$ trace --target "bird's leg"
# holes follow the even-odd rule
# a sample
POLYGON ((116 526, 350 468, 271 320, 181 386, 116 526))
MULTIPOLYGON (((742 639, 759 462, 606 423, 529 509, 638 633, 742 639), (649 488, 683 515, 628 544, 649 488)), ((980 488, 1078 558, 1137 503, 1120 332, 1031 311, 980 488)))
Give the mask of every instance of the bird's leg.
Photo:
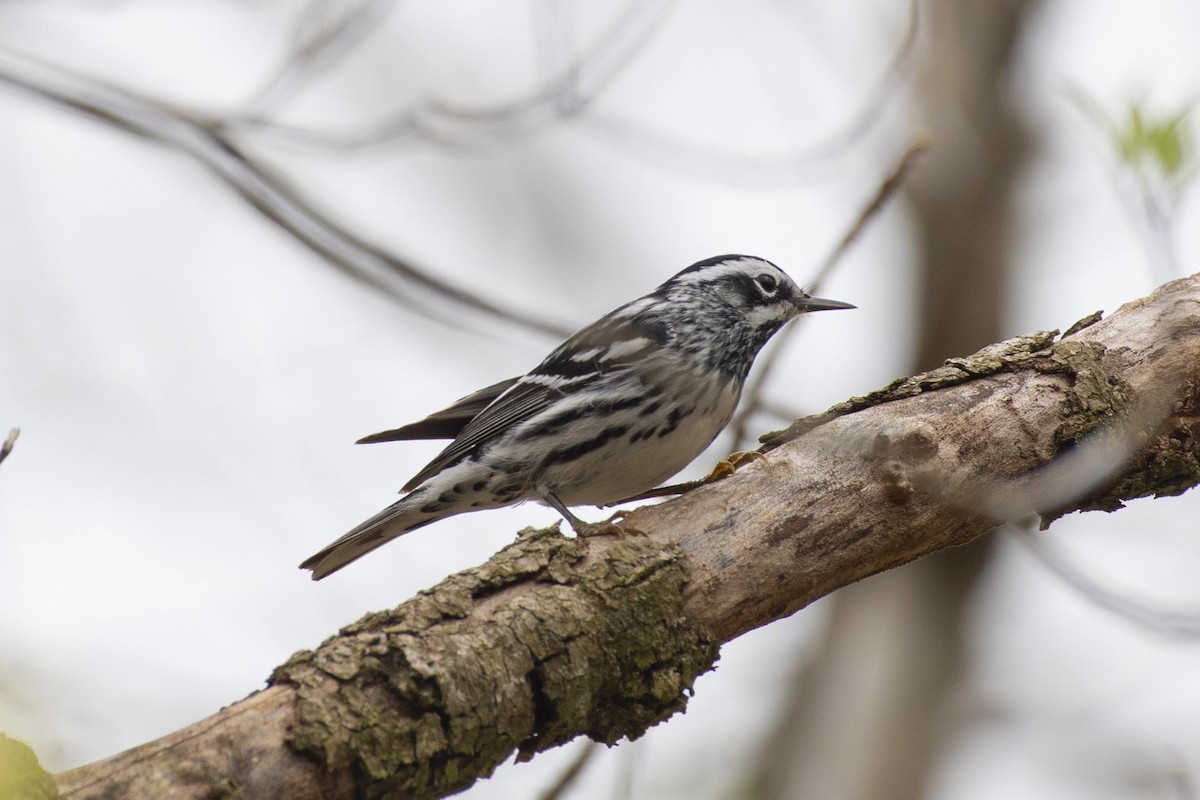
POLYGON ((755 461, 768 463, 768 459, 763 453, 756 451, 738 451, 731 454, 717 463, 712 471, 706 478, 702 479, 702 483, 710 483, 720 480, 733 474, 740 468, 755 461))
POLYGON ((706 477, 682 483, 660 487, 607 504, 609 507, 626 503, 655 498, 681 495, 730 476, 738 469, 754 461, 769 463, 767 456, 759 451, 739 451, 731 454, 717 463, 711 473, 706 477))
POLYGON ((571 512, 553 492, 546 491, 541 493, 542 500, 561 514, 571 526, 578 537, 583 538, 598 536, 613 535, 623 538, 628 534, 642 532, 635 529, 623 527, 617 523, 618 518, 623 519, 627 516, 627 512, 619 511, 614 514, 608 519, 600 522, 590 523, 579 518, 571 512))

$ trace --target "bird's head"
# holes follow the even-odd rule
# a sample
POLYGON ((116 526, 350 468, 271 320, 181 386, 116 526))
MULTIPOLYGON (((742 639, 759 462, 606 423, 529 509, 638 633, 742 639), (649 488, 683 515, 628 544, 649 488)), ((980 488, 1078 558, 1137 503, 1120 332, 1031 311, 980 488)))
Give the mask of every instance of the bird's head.
POLYGON ((700 261, 675 275, 661 287, 669 294, 679 297, 703 298, 731 306, 750 328, 770 330, 768 336, 792 318, 811 311, 856 308, 851 304, 811 296, 778 267, 765 259, 744 255, 724 255, 700 261))
POLYGON ((810 311, 855 308, 850 304, 811 296, 778 267, 765 259, 744 255, 724 255, 698 262, 675 275, 648 296, 627 306, 626 314, 654 316, 665 322, 671 333, 672 346, 714 369, 740 379, 744 378, 760 348, 788 321, 810 311))

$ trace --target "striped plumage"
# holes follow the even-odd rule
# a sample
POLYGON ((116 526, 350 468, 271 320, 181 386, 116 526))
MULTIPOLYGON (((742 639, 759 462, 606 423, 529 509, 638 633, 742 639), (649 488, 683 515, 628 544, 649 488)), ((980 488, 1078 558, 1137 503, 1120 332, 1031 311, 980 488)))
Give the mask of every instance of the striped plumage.
POLYGON ((361 439, 363 443, 413 439, 454 437, 446 449, 402 488, 408 494, 302 563, 318 580, 397 536, 451 515, 537 499, 559 510, 581 534, 588 527, 568 511, 567 506, 608 504, 652 488, 683 468, 712 442, 733 415, 747 374, 759 350, 784 323, 806 311, 853 307, 848 304, 812 298, 771 262, 750 256, 730 255, 704 260, 678 273, 649 294, 621 306, 569 338, 527 375, 488 386, 422 421, 361 439))

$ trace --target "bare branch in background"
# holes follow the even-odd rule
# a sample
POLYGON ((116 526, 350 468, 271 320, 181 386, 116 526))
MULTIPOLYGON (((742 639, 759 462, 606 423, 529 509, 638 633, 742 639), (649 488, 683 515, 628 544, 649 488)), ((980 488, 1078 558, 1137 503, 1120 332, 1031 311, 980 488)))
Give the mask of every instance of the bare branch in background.
POLYGON ((589 105, 629 64, 639 51, 648 45, 674 5, 674 0, 631 0, 623 11, 583 56, 567 66, 528 96, 508 103, 477 107, 468 107, 442 101, 430 103, 423 116, 425 124, 445 136, 452 133, 455 140, 475 147, 504 142, 527 136, 549 124, 579 117, 589 105))
POLYGON ((573 58, 577 48, 574 14, 574 4, 560 0, 536 0, 533 4, 533 25, 539 66, 544 85, 560 84, 561 90, 555 101, 556 113, 566 116, 578 107, 580 99, 577 84, 577 66, 573 58))
POLYGON ((0 445, 0 462, 3 462, 8 456, 12 450, 15 443, 20 434, 20 429, 14 426, 10 431, 6 439, 0 445))
POLYGON ((794 183, 860 141, 882 116, 880 111, 907 74, 906 66, 914 51, 919 29, 918 1, 910 0, 905 28, 881 75, 848 120, 822 143, 808 143, 785 152, 759 156, 720 152, 659 133, 645 126, 590 107, 593 101, 650 42, 673 8, 674 0, 631 0, 581 56, 563 62, 563 50, 570 48, 569 22, 559 4, 535 6, 534 22, 543 62, 550 65, 542 84, 523 97, 503 103, 471 107, 436 98, 391 115, 376 125, 356 131, 331 132, 282 124, 262 118, 236 118, 225 123, 240 130, 250 129, 273 142, 304 148, 349 151, 422 142, 450 150, 475 151, 505 145, 568 119, 611 145, 663 168, 737 184, 770 185, 794 183), (552 43, 546 39, 562 34, 569 41, 552 43))
POLYGON ((1142 628, 1164 636, 1192 638, 1200 637, 1200 612, 1190 612, 1164 607, 1116 590, 1079 567, 1071 558, 1036 532, 1038 517, 1030 516, 1021 521, 1007 523, 1000 530, 1012 533, 1014 538, 1022 544, 1047 568, 1092 604, 1142 628))
MULTIPOLYGON (((228 122, 281 144, 313 149, 347 151, 421 143, 457 151, 476 151, 505 145, 544 130, 548 126, 578 115, 629 63, 638 52, 649 43, 673 5, 673 0, 632 0, 585 52, 549 73, 541 84, 525 95, 503 103, 469 108, 437 97, 392 114, 378 124, 365 129, 346 132, 332 132, 281 124, 262 119, 239 119, 228 122)), ((565 23, 556 15, 535 14, 535 25, 561 28, 565 23)), ((543 53, 550 47, 540 38, 543 53)))
POLYGON ((929 148, 931 142, 928 132, 918 132, 892 171, 880 184, 873 198, 863 209, 854 223, 827 257, 808 287, 812 292, 817 293, 845 254, 858 239, 869 222, 871 222, 903 184, 915 165, 919 156, 929 148))
MULTIPOLYGON (((923 133, 915 137, 892 171, 881 183, 872 199, 862 210, 856 219, 824 261, 807 288, 815 294, 865 228, 901 186, 920 156, 930 145, 928 136, 923 133)), ((751 438, 748 432, 749 419, 763 409, 764 399, 763 390, 789 338, 797 328, 793 325, 780 332, 775 342, 760 360, 760 364, 748 384, 740 407, 729 427, 735 451, 750 447, 751 438)), ((777 412, 783 418, 788 419, 798 416, 798 412, 782 410, 777 412)))
POLYGON ((601 747, 599 743, 592 741, 587 741, 580 746, 576 755, 554 783, 539 795, 539 800, 558 800, 572 787, 587 765, 601 747))
POLYGON ((777 153, 757 156, 726 152, 684 141, 610 114, 594 113, 580 119, 579 124, 630 154, 651 162, 656 166, 737 185, 771 186, 790 183, 812 176, 820 165, 827 165, 834 158, 862 140, 882 116, 881 111, 896 92, 896 86, 908 76, 907 64, 914 53, 919 29, 919 1, 910 0, 905 28, 880 77, 863 97, 856 110, 847 121, 821 142, 812 142, 777 153))
POLYGON ((276 108, 301 91, 306 83, 322 69, 326 68, 348 53, 357 42, 373 31, 378 30, 378 24, 397 4, 400 0, 362 0, 346 4, 331 3, 326 0, 310 0, 306 7, 295 16, 295 32, 296 46, 274 75, 268 79, 239 115, 245 119, 265 119, 276 108), (338 11, 338 5, 345 6, 337 16, 329 17, 330 11, 338 11))
MULTIPOLYGON (((372 287, 422 315, 447 321, 451 318, 437 303, 472 310, 522 329, 559 337, 569 334, 570 329, 526 312, 510 309, 441 278, 431 270, 423 269, 354 233, 317 208, 283 177, 238 147, 204 119, 179 107, 6 50, 0 50, 0 82, 192 157, 231 187, 268 219, 348 275, 372 287)), ((454 326, 463 326, 462 314, 452 317, 454 326)))
MULTIPOLYGON (((379 290, 417 312, 445 320, 452 316, 431 299, 474 311, 523 329, 556 336, 569 334, 569 328, 499 304, 442 278, 438 270, 423 268, 354 233, 308 199, 278 171, 270 167, 244 137, 307 139, 311 146, 323 134, 275 125, 266 116, 302 89, 318 70, 335 62, 394 5, 394 0, 362 0, 310 31, 301 31, 295 51, 266 83, 243 115, 207 115, 13 51, 0 51, 0 82, 185 154, 200 162, 275 224, 348 275, 379 290)), ((478 108, 458 107, 434 100, 399 115, 357 142, 363 144, 412 137, 446 147, 472 148, 501 144, 567 118, 581 118, 581 113, 651 39, 673 6, 671 0, 629 3, 581 57, 567 59, 529 96, 509 103, 478 108)), ((555 50, 546 37, 566 36, 572 26, 562 13, 544 9, 536 17, 544 30, 541 45, 549 65, 558 65, 573 45, 569 37, 555 50)), ((916 1, 910 7, 908 28, 880 86, 895 80, 916 36, 916 1)), ((455 314, 454 324, 461 324, 464 315, 455 314)), ((674 142, 669 149, 681 152, 674 142)))

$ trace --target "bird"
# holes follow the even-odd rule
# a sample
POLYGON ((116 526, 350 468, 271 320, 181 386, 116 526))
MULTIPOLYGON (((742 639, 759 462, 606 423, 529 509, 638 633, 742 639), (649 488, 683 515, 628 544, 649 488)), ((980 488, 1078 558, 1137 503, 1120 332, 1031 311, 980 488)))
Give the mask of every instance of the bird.
POLYGON ((403 496, 300 564, 318 581, 397 537, 453 515, 536 500, 556 510, 580 536, 598 534, 606 523, 586 523, 569 510, 571 506, 613 504, 656 486, 688 465, 723 431, 737 407, 746 377, 759 351, 784 324, 807 312, 855 308, 852 304, 810 296, 774 263, 755 256, 731 254, 705 259, 683 269, 649 293, 619 307, 572 335, 527 374, 493 383, 414 423, 361 438, 358 443, 451 438, 449 445, 402 487, 403 496))

